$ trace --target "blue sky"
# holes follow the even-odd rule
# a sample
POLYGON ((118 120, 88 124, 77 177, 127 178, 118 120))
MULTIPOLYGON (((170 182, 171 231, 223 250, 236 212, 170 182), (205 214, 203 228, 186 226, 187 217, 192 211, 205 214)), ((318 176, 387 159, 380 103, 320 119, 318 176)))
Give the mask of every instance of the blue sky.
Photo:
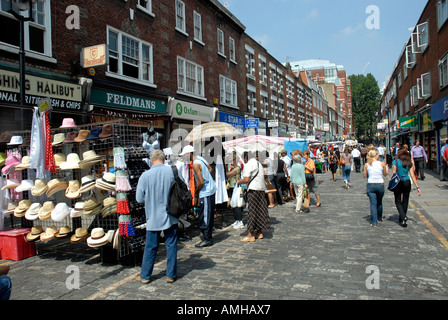
POLYGON ((372 73, 377 80, 380 87, 386 77, 390 75, 401 52, 411 33, 408 29, 415 26, 428 0, 269 0, 220 0, 246 27, 246 33, 263 45, 271 55, 281 62, 285 62, 288 56, 290 61, 313 59, 324 59, 345 66, 348 74, 372 73), (379 29, 367 29, 366 22, 372 13, 366 13, 366 8, 371 5, 376 6, 379 10, 379 29))

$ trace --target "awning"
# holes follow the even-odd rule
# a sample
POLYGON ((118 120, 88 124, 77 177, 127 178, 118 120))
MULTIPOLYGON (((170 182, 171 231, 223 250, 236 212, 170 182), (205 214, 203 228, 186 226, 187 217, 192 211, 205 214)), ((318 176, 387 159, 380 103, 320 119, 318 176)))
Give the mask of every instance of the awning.
POLYGON ((406 134, 410 133, 410 132, 409 128, 408 130, 401 132, 396 135, 391 137, 391 138, 395 138, 406 134))

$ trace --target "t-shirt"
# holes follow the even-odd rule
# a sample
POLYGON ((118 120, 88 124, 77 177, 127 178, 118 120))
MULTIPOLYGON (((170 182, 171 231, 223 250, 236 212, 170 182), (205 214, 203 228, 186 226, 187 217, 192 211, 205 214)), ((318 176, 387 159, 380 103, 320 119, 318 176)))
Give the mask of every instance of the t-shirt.
POLYGON ((360 157, 360 153, 358 149, 353 149, 353 152, 352 150, 351 154, 353 158, 360 157))
POLYGON ((397 167, 397 171, 398 175, 403 179, 401 180, 410 180, 409 174, 410 168, 411 167, 403 167, 403 163, 398 158, 391 163, 397 167))
POLYGON ((247 186, 246 184, 247 189, 250 190, 265 191, 266 189, 266 185, 264 177, 264 171, 262 166, 255 158, 251 158, 245 165, 243 171, 243 178, 250 177, 249 181, 247 186), (250 181, 253 178, 254 178, 251 182, 250 181), (258 174, 257 176, 257 172, 258 170, 258 174))
POLYGON ((446 148, 445 149, 444 156, 447 161, 447 165, 448 163, 448 147, 446 148))

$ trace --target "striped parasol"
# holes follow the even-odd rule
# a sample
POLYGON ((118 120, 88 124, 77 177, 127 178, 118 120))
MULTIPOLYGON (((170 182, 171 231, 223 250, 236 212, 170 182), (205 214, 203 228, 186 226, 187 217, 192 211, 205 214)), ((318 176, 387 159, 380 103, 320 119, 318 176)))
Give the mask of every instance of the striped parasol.
POLYGON ((227 139, 225 140, 230 140, 234 137, 239 137, 243 135, 241 131, 231 125, 227 123, 221 122, 210 122, 194 127, 193 129, 187 136, 185 141, 190 141, 205 140, 209 139, 213 137, 222 137, 227 139))

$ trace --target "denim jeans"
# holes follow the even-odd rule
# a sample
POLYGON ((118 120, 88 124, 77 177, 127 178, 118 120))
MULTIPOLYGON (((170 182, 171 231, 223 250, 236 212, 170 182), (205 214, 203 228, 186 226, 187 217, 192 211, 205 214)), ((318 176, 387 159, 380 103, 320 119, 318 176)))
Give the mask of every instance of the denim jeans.
POLYGON ((377 225, 378 221, 382 221, 383 217, 383 208, 382 201, 384 194, 384 184, 378 183, 367 183, 367 194, 370 200, 370 205, 371 221, 372 225, 377 225))
MULTIPOLYGON (((146 241, 145 245, 141 271, 140 276, 144 279, 149 280, 152 274, 155 261, 159 245, 159 236, 161 231, 146 231, 146 241)), ((166 273, 167 277, 175 279, 177 276, 177 253, 178 231, 178 225, 174 224, 168 229, 163 231, 164 232, 166 248, 167 264, 167 268, 166 273)))
POLYGON ((9 300, 11 293, 12 288, 12 284, 11 280, 8 276, 4 275, 1 275, 0 278, 0 301, 5 300, 9 300))
POLYGON ((351 166, 352 165, 346 165, 342 166, 342 169, 343 181, 348 181, 349 185, 350 183, 351 166))
POLYGON ((199 220, 199 226, 201 231, 203 235, 203 239, 211 244, 213 243, 212 233, 214 225, 215 205, 215 193, 213 195, 199 199, 200 203, 199 211, 200 209, 199 220))

